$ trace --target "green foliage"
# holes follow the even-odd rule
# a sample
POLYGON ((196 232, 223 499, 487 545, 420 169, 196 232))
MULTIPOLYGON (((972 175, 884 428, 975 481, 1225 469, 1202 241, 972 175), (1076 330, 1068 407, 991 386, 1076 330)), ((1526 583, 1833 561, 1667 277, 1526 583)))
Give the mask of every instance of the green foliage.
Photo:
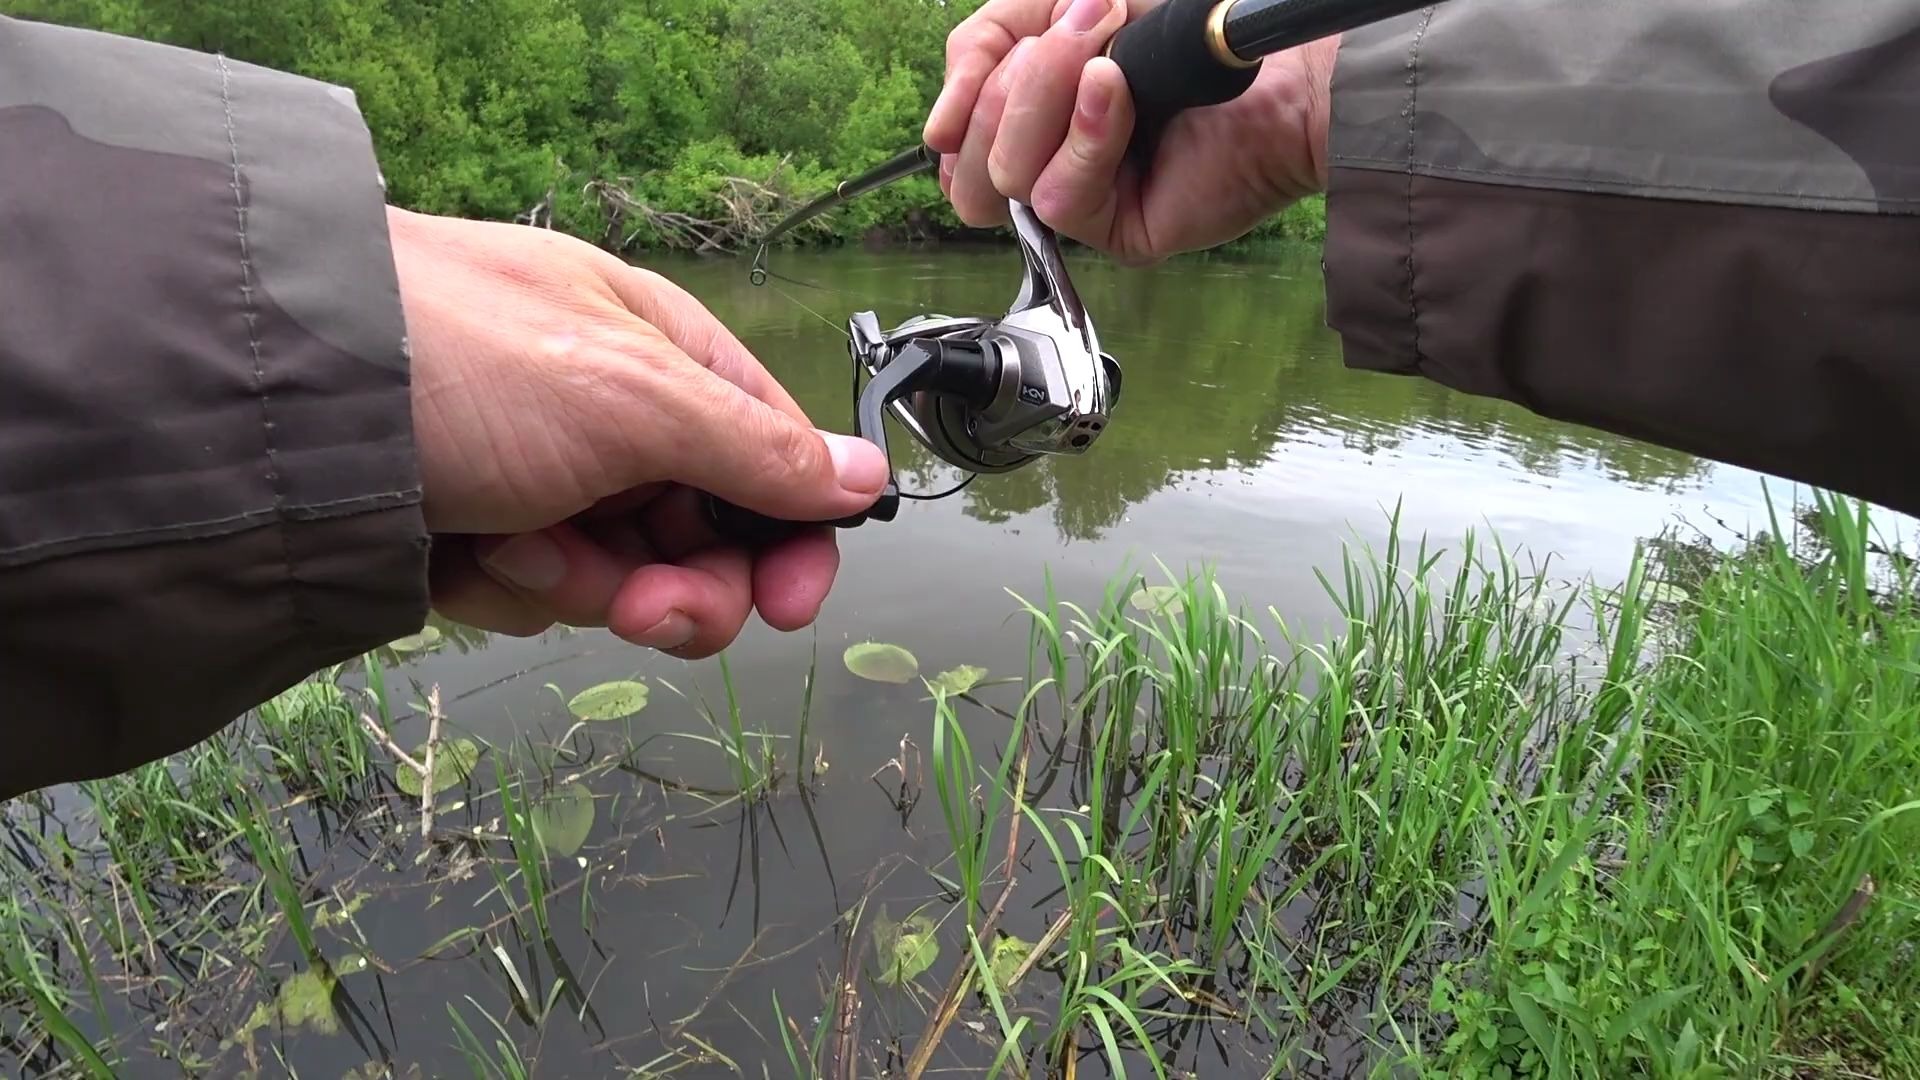
MULTIPOLYGON (((371 130, 394 203, 427 212, 507 220, 547 206, 553 225, 600 243, 609 239, 607 213, 582 194, 594 180, 617 183, 657 210, 710 216, 727 175, 764 182, 784 165, 784 190, 809 198, 843 177, 913 144, 942 79, 945 37, 979 0, 899 0, 878 6, 843 0, 503 0, 477 5, 445 5, 406 0, 314 0, 278 5, 228 0, 19 0, 8 13, 207 50, 352 88, 371 130)), ((856 237, 871 229, 911 222, 957 225, 933 181, 920 178, 879 192, 833 220, 831 236, 856 237)), ((664 243, 664 236, 628 225, 610 237, 645 247, 664 243)))
MULTIPOLYGON (((206 50, 349 87, 368 122, 394 204, 425 212, 504 220, 539 212, 554 227, 617 249, 665 247, 676 238, 625 215, 613 215, 592 193, 596 182, 617 186, 653 209, 715 221, 727 177, 769 183, 789 198, 805 199, 915 143, 943 78, 947 35, 981 0, 636 0, 494 0, 488 4, 442 5, 409 0, 311 0, 279 5, 237 0, 17 0, 8 13, 206 50)), ((933 178, 923 175, 868 193, 795 241, 849 241, 879 230, 914 239, 963 229, 933 178)), ((1325 231, 1325 202, 1316 196, 1273 217, 1234 246, 1321 240, 1325 231)))

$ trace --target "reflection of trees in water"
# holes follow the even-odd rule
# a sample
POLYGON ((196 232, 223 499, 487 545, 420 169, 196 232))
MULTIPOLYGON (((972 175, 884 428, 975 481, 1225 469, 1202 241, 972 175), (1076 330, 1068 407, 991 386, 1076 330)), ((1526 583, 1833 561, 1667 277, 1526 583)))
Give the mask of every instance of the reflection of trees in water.
MULTIPOLYGON (((1119 521, 1129 507, 1192 472, 1257 466, 1290 441, 1331 441, 1366 456, 1401 450, 1421 439, 1444 439, 1507 458, 1531 474, 1550 477, 1583 469, 1626 484, 1672 491, 1701 479, 1711 464, 1689 455, 1538 417, 1518 405, 1455 392, 1423 379, 1347 370, 1340 364, 1338 339, 1326 327, 1317 261, 1311 254, 1274 261, 1184 259, 1150 271, 1125 271, 1096 258, 1073 256, 1074 281, 1125 376, 1115 422, 1086 456, 1039 461, 1015 473, 980 477, 965 490, 966 513, 981 520, 1000 521, 1050 505, 1056 527, 1068 537, 1091 538, 1119 521)), ((734 328, 822 425, 846 431, 851 411, 846 343, 821 318, 842 322, 853 309, 872 308, 886 325, 927 310, 951 314, 1003 311, 1017 283, 1018 263, 1010 251, 947 250, 885 255, 787 255, 783 272, 828 288, 752 288, 732 264, 669 269, 734 328)), ((957 477, 894 426, 888 440, 905 489, 922 492, 945 490, 957 477)))

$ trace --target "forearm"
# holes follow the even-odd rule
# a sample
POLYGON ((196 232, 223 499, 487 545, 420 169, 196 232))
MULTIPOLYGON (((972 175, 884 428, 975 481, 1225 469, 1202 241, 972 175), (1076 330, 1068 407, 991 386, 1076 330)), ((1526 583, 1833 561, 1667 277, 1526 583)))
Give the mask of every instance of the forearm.
POLYGON ((337 89, 202 54, 0 17, 0 429, 0 686, 11 750, 0 758, 0 798, 59 781, 107 774, 192 744, 307 673, 418 627, 426 615, 426 547, 412 437, 405 333, 373 149, 350 96, 337 89))
POLYGON ((1920 431, 1920 364, 1911 348, 1920 326, 1920 169, 1910 130, 1920 111, 1920 12, 1892 0, 1859 3, 1843 19, 1785 0, 1751 0, 1706 11, 1650 0, 1588 5, 1520 0, 1455 2, 1346 35, 1333 79, 1328 182, 1328 314, 1353 367, 1427 377, 1462 390, 1510 399, 1542 413, 1920 512, 1920 474, 1911 469, 1913 432, 1920 431))

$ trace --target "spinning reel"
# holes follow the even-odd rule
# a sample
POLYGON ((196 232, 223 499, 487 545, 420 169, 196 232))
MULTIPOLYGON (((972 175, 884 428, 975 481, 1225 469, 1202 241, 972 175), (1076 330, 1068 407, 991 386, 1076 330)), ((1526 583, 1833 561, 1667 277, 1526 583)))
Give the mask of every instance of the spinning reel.
MULTIPOLYGON (((1091 320, 1067 273, 1057 237, 1024 203, 1012 202, 1009 207, 1024 269, 1019 290, 1007 313, 998 317, 921 315, 883 331, 873 311, 859 311, 848 320, 849 349, 854 364, 868 376, 856 402, 856 434, 888 453, 885 417, 891 415, 912 437, 942 461, 971 475, 1011 472, 1043 456, 1084 454, 1107 426, 1120 394, 1121 370, 1115 358, 1103 351, 1091 320)), ((931 152, 918 147, 798 212, 763 241, 752 272, 756 283, 764 282, 766 243, 800 221, 859 192, 938 164, 931 152)), ((720 535, 762 543, 790 532, 801 523, 779 521, 715 498, 708 498, 709 521, 720 535)), ((903 495, 891 475, 879 498, 863 513, 827 523, 844 528, 895 518, 903 495)))

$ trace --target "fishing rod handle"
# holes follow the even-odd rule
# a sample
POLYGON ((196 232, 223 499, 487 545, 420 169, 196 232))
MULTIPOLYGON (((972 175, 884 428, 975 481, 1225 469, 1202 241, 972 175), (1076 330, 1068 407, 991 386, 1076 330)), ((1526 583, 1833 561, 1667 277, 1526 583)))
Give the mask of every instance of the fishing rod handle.
POLYGON ((1167 0, 1137 20, 1120 28, 1105 52, 1122 69, 1137 116, 1129 152, 1141 163, 1151 160, 1166 125, 1183 110, 1226 103, 1242 95, 1256 79, 1262 58, 1280 51, 1432 5, 1433 0, 1167 0))

